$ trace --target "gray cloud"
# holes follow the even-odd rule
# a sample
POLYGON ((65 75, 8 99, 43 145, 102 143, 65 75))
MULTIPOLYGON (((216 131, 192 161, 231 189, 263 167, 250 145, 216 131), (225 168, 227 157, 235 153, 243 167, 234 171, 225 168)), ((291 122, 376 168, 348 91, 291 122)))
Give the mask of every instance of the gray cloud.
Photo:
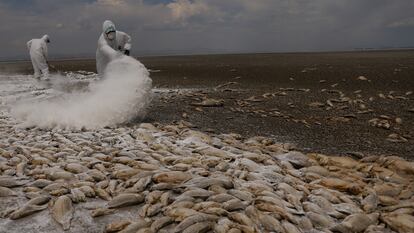
POLYGON ((391 1, 387 0, 312 0, 260 0, 256 1, 248 0, 159 0, 155 1, 143 0, 48 0, 20 1, 0 0, 0 29, 2 33, 0 40, 1 58, 28 57, 24 42, 47 33, 51 36, 50 52, 51 56, 77 56, 82 55, 93 56, 96 46, 96 42, 101 32, 101 24, 106 19, 111 19, 116 23, 119 30, 125 31, 133 36, 133 51, 135 55, 148 54, 229 52, 315 51, 324 50, 338 50, 368 47, 401 46, 413 46, 414 36, 414 2, 402 0, 391 1))

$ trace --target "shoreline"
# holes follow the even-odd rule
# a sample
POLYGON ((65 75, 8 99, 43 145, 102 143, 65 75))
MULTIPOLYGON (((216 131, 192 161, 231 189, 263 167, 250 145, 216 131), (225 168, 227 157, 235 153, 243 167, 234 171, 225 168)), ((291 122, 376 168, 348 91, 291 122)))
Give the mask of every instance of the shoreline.
MULTIPOLYGON (((211 53, 189 54, 177 54, 155 55, 151 55, 133 56, 137 59, 154 58, 172 58, 193 56, 197 57, 206 56, 229 56, 240 55, 244 56, 255 55, 287 55, 291 54, 296 55, 319 54, 335 54, 358 53, 365 53, 398 52, 413 52, 414 48, 408 47, 410 48, 404 48, 366 49, 342 50, 315 51, 303 51, 281 52, 257 52, 225 53, 211 53)), ((93 61, 96 59, 93 57, 66 57, 64 58, 52 58, 49 62, 74 61, 93 61)), ((0 64, 11 63, 30 62, 30 59, 8 59, 4 60, 0 60, 0 64)))

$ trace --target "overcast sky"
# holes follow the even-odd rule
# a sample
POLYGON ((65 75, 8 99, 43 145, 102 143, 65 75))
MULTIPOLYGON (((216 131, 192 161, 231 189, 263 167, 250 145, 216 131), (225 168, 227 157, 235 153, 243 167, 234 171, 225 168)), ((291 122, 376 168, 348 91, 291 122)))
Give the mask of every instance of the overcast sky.
POLYGON ((76 57, 81 55, 93 57, 96 49, 97 40, 102 30, 102 22, 106 19, 110 19, 116 24, 117 29, 129 33, 133 38, 133 55, 221 53, 312 51, 349 50, 358 48, 405 47, 414 46, 414 0, 0 0, 0 59, 28 58, 25 43, 32 38, 38 38, 47 33, 52 41, 49 47, 51 57, 76 57))

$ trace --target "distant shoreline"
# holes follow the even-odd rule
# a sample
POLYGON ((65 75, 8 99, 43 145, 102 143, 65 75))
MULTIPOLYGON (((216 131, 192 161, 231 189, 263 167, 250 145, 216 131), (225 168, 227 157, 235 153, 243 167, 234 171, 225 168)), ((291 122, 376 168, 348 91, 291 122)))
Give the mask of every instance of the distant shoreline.
MULTIPOLYGON (((407 48, 395 48, 373 49, 368 48, 364 49, 344 50, 320 51, 305 51, 283 52, 254 52, 250 53, 246 52, 236 53, 210 53, 190 54, 182 53, 162 55, 145 55, 139 56, 136 58, 146 58, 169 57, 176 57, 199 56, 212 56, 235 55, 250 55, 273 54, 306 54, 323 54, 358 53, 393 52, 399 52, 414 51, 414 47, 409 47, 407 48)), ((96 58, 91 56, 92 57, 75 57, 53 58, 49 61, 79 61, 86 60, 84 61, 93 60, 96 58)), ((7 60, 0 60, 0 63, 12 63, 29 62, 29 59, 9 59, 11 60, 5 59, 7 60)))

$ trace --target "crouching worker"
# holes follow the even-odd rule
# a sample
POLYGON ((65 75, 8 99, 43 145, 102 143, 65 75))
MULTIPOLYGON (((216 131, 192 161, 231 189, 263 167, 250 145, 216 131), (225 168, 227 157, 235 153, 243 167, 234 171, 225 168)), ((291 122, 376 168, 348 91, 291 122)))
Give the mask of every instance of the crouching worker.
POLYGON ((34 71, 34 77, 38 79, 40 79, 42 74, 44 79, 48 79, 49 75, 49 69, 47 60, 48 52, 47 43, 51 43, 48 35, 44 35, 42 38, 38 39, 33 39, 27 42, 27 46, 30 53, 30 56, 34 71))
POLYGON ((98 75, 102 77, 104 71, 109 62, 110 62, 114 59, 119 57, 123 55, 129 55, 131 47, 131 37, 127 34, 123 32, 116 30, 114 23, 108 20, 103 23, 103 32, 100 37, 98 41, 98 47, 96 53, 96 63, 98 75))

